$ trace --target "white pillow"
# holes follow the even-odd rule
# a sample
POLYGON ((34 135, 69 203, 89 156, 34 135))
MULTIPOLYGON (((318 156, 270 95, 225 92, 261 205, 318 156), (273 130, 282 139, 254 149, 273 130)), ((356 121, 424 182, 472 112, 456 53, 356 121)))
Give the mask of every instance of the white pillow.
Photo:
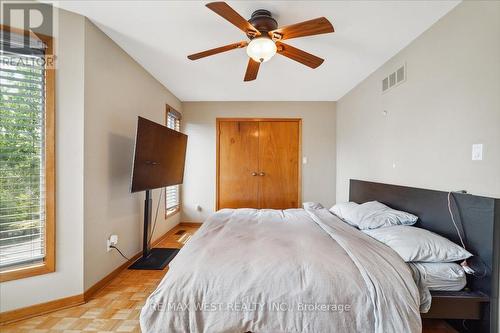
POLYGON ((408 226, 391 226, 393 227, 382 228, 371 230, 362 230, 368 235, 380 241, 390 247, 399 254, 404 261, 409 262, 413 261, 424 262, 453 262, 463 260, 473 255, 460 246, 439 235, 424 229, 408 226))
POLYGON ((382 227, 386 227, 396 225, 412 225, 416 223, 418 217, 412 214, 406 212, 395 210, 377 201, 371 201, 359 205, 353 202, 338 204, 331 208, 330 211, 348 223, 358 227, 360 229, 374 229, 382 227))
POLYGON ((466 286, 466 275, 464 269, 459 265, 455 263, 407 263, 412 271, 415 280, 420 281, 431 290, 446 291, 460 291, 466 286))
POLYGON ((350 224, 355 225, 354 220, 354 215, 353 215, 356 207, 360 205, 354 202, 345 202, 343 203, 339 203, 331 207, 329 211, 344 221, 350 224))

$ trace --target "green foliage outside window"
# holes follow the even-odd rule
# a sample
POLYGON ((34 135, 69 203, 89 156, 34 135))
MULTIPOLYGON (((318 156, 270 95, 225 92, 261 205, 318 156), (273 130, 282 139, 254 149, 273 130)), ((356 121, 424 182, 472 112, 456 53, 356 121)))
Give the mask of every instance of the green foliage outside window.
MULTIPOLYGON (((33 65, 27 65, 21 61, 31 56, 20 56, 0 51, 0 184, 0 254, 5 259, 5 253, 16 251, 13 244, 22 244, 43 236, 43 183, 44 179, 43 160, 44 128, 44 67, 33 65)), ((18 248, 16 256, 22 258, 23 254, 18 248)))

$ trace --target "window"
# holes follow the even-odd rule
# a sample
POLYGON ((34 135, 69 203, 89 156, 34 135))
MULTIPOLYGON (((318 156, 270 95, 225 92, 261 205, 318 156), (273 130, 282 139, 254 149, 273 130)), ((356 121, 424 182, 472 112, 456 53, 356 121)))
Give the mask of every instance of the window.
MULTIPOLYGON (((168 186, 166 189, 166 193, 165 197, 166 203, 166 215, 169 216, 176 213, 180 210, 180 185, 175 185, 173 186, 168 186)), ((168 106, 167 107, 167 111, 166 122, 168 127, 177 131, 180 131, 181 114, 168 106)))
POLYGON ((54 155, 55 146, 54 123, 54 70, 52 66, 52 41, 51 37, 30 35, 30 44, 25 46, 23 32, 6 27, 0 27, 0 178, 0 281, 7 281, 54 271, 55 184, 54 155))

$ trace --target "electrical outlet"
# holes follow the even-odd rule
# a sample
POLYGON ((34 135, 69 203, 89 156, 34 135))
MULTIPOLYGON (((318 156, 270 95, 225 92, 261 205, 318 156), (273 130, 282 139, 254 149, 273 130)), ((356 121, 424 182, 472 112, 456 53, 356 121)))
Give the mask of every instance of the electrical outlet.
POLYGON ((107 240, 106 246, 107 252, 111 251, 112 249, 111 245, 112 246, 116 246, 118 242, 118 236, 116 235, 111 235, 107 240))

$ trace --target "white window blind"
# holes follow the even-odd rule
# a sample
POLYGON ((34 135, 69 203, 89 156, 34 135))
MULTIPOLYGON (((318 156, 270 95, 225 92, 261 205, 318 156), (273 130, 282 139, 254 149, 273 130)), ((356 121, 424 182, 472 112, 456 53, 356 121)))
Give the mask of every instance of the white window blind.
POLYGON ((180 131, 180 116, 177 112, 169 111, 167 115, 167 127, 173 129, 177 131, 180 131))
POLYGON ((167 213, 171 212, 175 210, 179 207, 179 185, 175 185, 173 186, 168 186, 166 189, 166 205, 167 213))
MULTIPOLYGON (((179 208, 180 204, 180 185, 175 185, 173 186, 168 186, 166 189, 166 193, 165 197, 166 203, 166 210, 167 214, 171 213, 175 211, 179 208)), ((167 127, 168 127, 177 131, 180 131, 180 123, 181 119, 180 115, 177 111, 171 110, 167 114, 167 127)))
POLYGON ((33 42, 29 48, 24 47, 9 48, 8 45, 12 45, 3 34, 0 38, 0 199, 0 270, 21 264, 42 262, 45 255, 44 229, 45 225, 45 173, 44 169, 45 111, 45 87, 44 50, 43 45, 33 47, 33 42))

